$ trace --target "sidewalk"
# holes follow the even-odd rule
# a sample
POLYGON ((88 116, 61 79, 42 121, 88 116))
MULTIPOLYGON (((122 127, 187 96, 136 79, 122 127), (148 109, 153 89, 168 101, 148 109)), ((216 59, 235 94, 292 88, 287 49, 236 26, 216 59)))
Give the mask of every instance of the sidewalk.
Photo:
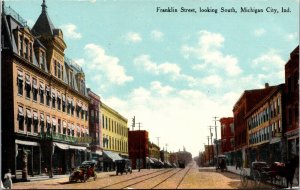
MULTIPOLYGON (((227 170, 232 173, 234 173, 238 175, 240 175, 241 170, 240 169, 236 169, 236 166, 227 166, 227 170)), ((250 176, 250 168, 243 168, 247 171, 247 175, 250 176)))

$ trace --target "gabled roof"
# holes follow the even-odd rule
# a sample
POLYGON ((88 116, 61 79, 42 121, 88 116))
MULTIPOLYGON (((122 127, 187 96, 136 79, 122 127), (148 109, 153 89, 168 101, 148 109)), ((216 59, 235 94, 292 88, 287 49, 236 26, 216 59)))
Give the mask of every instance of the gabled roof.
POLYGON ((52 22, 47 13, 47 7, 45 3, 45 0, 43 0, 42 8, 42 12, 38 18, 32 29, 32 31, 34 34, 35 35, 42 35, 40 34, 49 35, 53 35, 53 31, 55 28, 52 22))

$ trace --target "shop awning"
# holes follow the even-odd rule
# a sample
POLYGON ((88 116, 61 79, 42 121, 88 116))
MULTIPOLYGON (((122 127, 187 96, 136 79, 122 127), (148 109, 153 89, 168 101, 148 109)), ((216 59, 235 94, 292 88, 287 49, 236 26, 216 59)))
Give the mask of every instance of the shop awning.
POLYGON ((104 161, 107 160, 105 161, 110 160, 113 162, 115 162, 117 160, 122 160, 123 158, 119 156, 119 154, 114 152, 108 151, 103 151, 104 159, 104 161))
POLYGON ((37 142, 26 141, 20 140, 15 140, 15 143, 18 144, 26 145, 31 146, 39 146, 41 145, 37 142))
POLYGON ((52 118, 52 125, 55 126, 56 126, 56 118, 52 118))
POLYGON ((78 146, 70 145, 70 149, 82 150, 86 150, 86 147, 78 146))
POLYGON ((19 117, 20 116, 24 116, 23 113, 23 108, 19 107, 18 112, 19 117))
POLYGON ((53 142, 53 146, 56 146, 61 149, 66 150, 70 148, 70 145, 56 142, 53 142))
POLYGON ((270 142, 270 144, 274 144, 280 142, 281 140, 281 138, 279 137, 274 137, 276 138, 272 138, 270 142))
POLYGON ((34 120, 38 120, 38 117, 37 112, 33 112, 33 116, 34 120))
POLYGON ((148 157, 146 157, 146 163, 150 163, 153 164, 155 162, 153 160, 148 157))
POLYGON ((82 150, 86 150, 86 147, 80 146, 71 145, 55 142, 53 142, 53 146, 57 146, 59 148, 64 150, 71 149, 82 150))

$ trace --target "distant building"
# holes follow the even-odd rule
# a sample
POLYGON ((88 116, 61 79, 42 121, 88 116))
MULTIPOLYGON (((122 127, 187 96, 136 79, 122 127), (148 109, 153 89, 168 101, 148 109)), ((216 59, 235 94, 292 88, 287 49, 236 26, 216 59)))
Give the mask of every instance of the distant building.
POLYGON ((287 142, 288 160, 292 155, 299 154, 299 45, 291 52, 289 61, 286 63, 285 68, 285 117, 286 119, 284 132, 284 136, 287 142))
POLYGON ((152 158, 160 159, 160 147, 157 145, 151 142, 148 142, 149 146, 149 157, 152 158))
POLYGON ((234 121, 233 117, 224 117, 220 119, 221 129, 221 154, 225 154, 227 156, 229 164, 230 163, 232 163, 234 147, 234 121))
POLYGON ((104 171, 114 170, 115 166, 115 160, 124 158, 128 158, 128 129, 127 124, 128 120, 116 111, 105 104, 101 100, 100 109, 102 125, 101 131, 102 130, 103 155, 103 167, 104 171))
POLYGON ((9 167, 18 180, 27 180, 27 175, 39 175, 43 173, 51 176, 55 174, 67 173, 77 166, 83 161, 90 158, 86 151, 90 142, 88 126, 88 109, 89 101, 86 90, 84 73, 78 65, 64 55, 67 47, 64 40, 62 31, 54 26, 48 15, 45 1, 43 1, 41 13, 31 30, 26 24, 26 21, 19 16, 15 11, 10 8, 3 6, 1 31, 2 39, 1 43, 2 51, 1 89, 2 89, 2 131, 1 135, 2 141, 2 175, 9 167))
POLYGON ((129 131, 128 135, 129 153, 129 158, 132 162, 132 165, 133 169, 137 169, 140 163, 141 168, 146 168, 146 157, 149 157, 148 142, 149 142, 148 133, 147 131, 143 130, 136 130, 134 131, 129 131))

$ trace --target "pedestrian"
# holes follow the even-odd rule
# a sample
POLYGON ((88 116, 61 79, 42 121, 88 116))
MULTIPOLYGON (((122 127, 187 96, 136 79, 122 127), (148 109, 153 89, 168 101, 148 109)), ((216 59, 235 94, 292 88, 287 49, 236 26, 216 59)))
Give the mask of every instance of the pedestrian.
POLYGON ((9 169, 8 168, 7 173, 5 173, 4 177, 4 181, 3 186, 8 189, 11 189, 12 187, 12 177, 13 177, 15 176, 11 174, 11 170, 9 169))

